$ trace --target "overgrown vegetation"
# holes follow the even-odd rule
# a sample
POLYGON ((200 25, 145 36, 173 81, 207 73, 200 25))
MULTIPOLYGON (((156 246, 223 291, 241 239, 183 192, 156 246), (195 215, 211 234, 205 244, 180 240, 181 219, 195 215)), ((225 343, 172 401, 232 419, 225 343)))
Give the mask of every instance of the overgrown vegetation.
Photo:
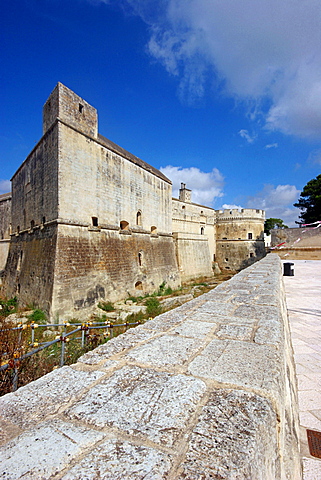
POLYGON ((147 315, 150 316, 154 317, 162 313, 162 308, 158 299, 154 297, 151 297, 146 299, 145 304, 147 308, 147 315))
POLYGON ((110 312, 115 310, 113 303, 109 302, 99 302, 98 304, 98 308, 102 309, 103 311, 110 312))

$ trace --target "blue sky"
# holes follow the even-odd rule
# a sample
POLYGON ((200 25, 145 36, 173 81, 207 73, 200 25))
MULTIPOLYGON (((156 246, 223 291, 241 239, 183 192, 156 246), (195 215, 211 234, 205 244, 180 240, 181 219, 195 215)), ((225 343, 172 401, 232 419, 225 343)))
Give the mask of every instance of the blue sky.
POLYGON ((59 80, 99 110, 99 132, 165 173, 172 180, 174 196, 181 181, 193 190, 192 201, 216 208, 232 205, 266 209, 266 217, 279 217, 292 227, 300 211, 292 206, 306 183, 321 172, 321 2, 317 0, 242 0, 126 0, 16 0, 2 4, 1 53, 0 73, 1 77, 0 194, 10 190, 9 180, 42 135, 42 106, 59 80))

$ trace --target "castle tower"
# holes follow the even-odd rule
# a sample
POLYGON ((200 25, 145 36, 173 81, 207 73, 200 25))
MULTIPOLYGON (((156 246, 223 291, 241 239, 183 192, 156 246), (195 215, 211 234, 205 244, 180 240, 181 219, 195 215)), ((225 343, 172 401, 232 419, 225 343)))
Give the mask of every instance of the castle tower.
POLYGON ((238 271, 246 267, 265 256, 264 233, 264 228, 265 214, 264 210, 246 209, 240 210, 236 209, 216 210, 216 259, 221 269, 224 270, 238 271))

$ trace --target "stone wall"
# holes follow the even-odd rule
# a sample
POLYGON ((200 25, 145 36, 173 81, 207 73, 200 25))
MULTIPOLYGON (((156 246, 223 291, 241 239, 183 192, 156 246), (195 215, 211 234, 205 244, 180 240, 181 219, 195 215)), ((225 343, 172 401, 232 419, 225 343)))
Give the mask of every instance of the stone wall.
POLYGON ((9 193, 0 195, 0 271, 5 268, 9 247, 11 228, 11 193, 9 193))
POLYGON ((88 318, 91 308, 101 300, 113 302, 131 295, 136 296, 155 292, 163 282, 175 289, 181 284, 176 261, 173 240, 171 236, 134 232, 130 230, 121 231, 104 228, 90 229, 78 226, 60 224, 58 228, 58 238, 55 268, 55 280, 51 313, 51 317, 70 318, 88 318))
POLYGON ((57 231, 57 227, 55 223, 34 227, 32 230, 23 232, 12 236, 6 267, 3 276, 3 284, 1 293, 9 298, 18 295, 20 305, 35 305, 40 307, 49 313, 51 304, 55 270, 57 231))
POLYGON ((285 245, 272 251, 276 253, 283 259, 290 260, 298 259, 296 260, 321 260, 321 228, 314 228, 304 227, 303 228, 271 229, 271 246, 274 247, 285 242, 285 245))
POLYGON ((213 276, 213 272, 208 239, 206 235, 187 233, 174 233, 176 252, 179 267, 182 281, 185 281, 202 277, 208 277, 213 276))
POLYGON ((78 131, 63 124, 59 124, 60 149, 59 154, 59 218, 78 224, 92 225, 92 219, 96 217, 97 225, 112 225, 119 228, 122 221, 127 222, 129 228, 139 227, 149 232, 172 234, 171 207, 171 196, 172 188, 169 180, 158 176, 114 152, 104 144, 79 133, 78 131))
POLYGON ((302 476, 298 445, 298 411, 296 383, 280 260, 276 255, 270 255, 208 293, 129 331, 86 354, 74 365, 59 369, 30 384, 0 398, 2 439, 0 476, 5 480, 28 478, 45 480, 55 476, 66 480, 106 478, 119 479, 167 478, 174 480, 225 479, 300 480, 302 476))

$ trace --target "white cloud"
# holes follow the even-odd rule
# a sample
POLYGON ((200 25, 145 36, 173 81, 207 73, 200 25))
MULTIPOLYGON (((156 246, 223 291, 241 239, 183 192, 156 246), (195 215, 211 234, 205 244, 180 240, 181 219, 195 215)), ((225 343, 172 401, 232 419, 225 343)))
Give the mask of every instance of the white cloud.
POLYGON ((253 143, 257 137, 258 136, 254 134, 252 135, 249 134, 248 130, 244 129, 241 130, 237 133, 249 143, 253 143))
POLYGON ((173 185, 173 196, 178 198, 179 190, 181 183, 185 183, 187 188, 192 190, 192 201, 195 203, 206 205, 213 207, 215 199, 223 196, 223 192, 224 178, 218 169, 214 168, 211 172, 203 172, 198 168, 195 167, 185 168, 168 165, 168 166, 160 168, 160 171, 172 181, 173 185))
POLYGON ((272 185, 265 185, 262 191, 258 192, 255 196, 248 197, 247 206, 249 208, 263 209, 266 213, 266 218, 280 218, 290 227, 296 226, 295 221, 298 220, 298 216, 301 212, 292 205, 297 201, 300 195, 300 191, 293 185, 279 185, 275 187, 272 185))
MULTIPOLYGON (((321 137, 321 5, 320 0, 269 0, 244 0, 240 1, 230 0, 116 0, 119 4, 138 15, 149 25, 151 34, 148 47, 150 54, 161 62, 168 71, 179 78, 180 86, 180 94, 186 98, 202 96, 209 85, 240 101, 246 102, 252 117, 263 115, 268 129, 305 137, 321 137)), ((100 0, 110 3, 115 0, 100 0)))
POLYGON ((2 194, 11 192, 11 184, 10 180, 0 180, 0 194, 2 194))
POLYGON ((269 144, 265 146, 265 149, 277 148, 278 147, 278 143, 272 143, 274 144, 269 144))
POLYGON ((221 208, 221 209, 225 209, 230 210, 236 209, 240 211, 244 208, 243 207, 239 205, 231 204, 223 204, 221 208))

